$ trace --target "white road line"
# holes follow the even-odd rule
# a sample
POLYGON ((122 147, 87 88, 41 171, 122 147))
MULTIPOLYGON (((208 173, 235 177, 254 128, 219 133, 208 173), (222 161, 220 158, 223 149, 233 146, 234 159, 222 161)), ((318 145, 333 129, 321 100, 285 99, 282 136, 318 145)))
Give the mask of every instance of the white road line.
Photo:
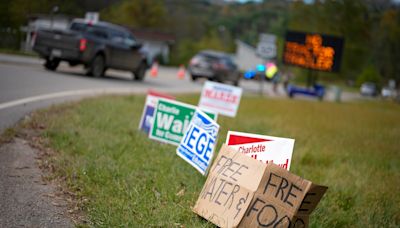
POLYGON ((20 105, 24 105, 28 103, 58 98, 72 96, 91 96, 105 94, 124 94, 143 93, 147 91, 149 89, 145 88, 134 88, 136 89, 130 88, 105 88, 101 89, 93 89, 83 90, 67 91, 55 93, 39 95, 16 100, 0 104, 0 110, 20 105))

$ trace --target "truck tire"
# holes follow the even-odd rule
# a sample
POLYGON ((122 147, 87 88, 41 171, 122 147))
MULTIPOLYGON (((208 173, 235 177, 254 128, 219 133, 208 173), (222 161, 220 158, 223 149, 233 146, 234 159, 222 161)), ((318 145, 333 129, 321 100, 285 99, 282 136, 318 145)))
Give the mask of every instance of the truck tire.
POLYGON ((44 66, 47 70, 54 71, 55 71, 59 65, 60 61, 60 60, 55 59, 49 60, 51 59, 46 59, 45 64, 44 62, 44 66))
POLYGON ((142 81, 144 79, 147 67, 146 63, 142 62, 137 69, 133 72, 134 76, 134 80, 138 81, 142 81))
POLYGON ((196 75, 191 75, 191 77, 192 81, 196 81, 198 78, 198 76, 196 75))
POLYGON ((102 77, 104 74, 106 68, 105 67, 105 59, 103 55, 96 55, 90 65, 87 73, 88 75, 92 75, 94 77, 102 77))
POLYGON ((223 75, 219 74, 216 74, 213 80, 211 81, 215 81, 219 83, 223 83, 224 79, 223 81, 223 75))

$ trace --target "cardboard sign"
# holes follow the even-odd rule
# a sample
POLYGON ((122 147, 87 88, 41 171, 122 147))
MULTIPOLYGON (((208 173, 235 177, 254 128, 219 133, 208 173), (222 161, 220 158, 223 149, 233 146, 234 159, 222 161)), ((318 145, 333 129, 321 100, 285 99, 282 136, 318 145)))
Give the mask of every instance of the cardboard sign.
POLYGON ((194 212, 220 227, 308 227, 308 217, 317 205, 327 189, 327 187, 316 185, 309 181, 301 178, 272 163, 266 165, 240 153, 225 145, 223 145, 211 169, 205 184, 193 209, 194 212))
MULTIPOLYGON (((152 127, 150 131, 149 137, 152 139, 167 143, 178 146, 182 139, 183 135, 188 127, 191 120, 196 109, 196 107, 191 105, 176 101, 159 98, 156 107, 154 114, 154 119, 152 127)), ((216 121, 218 115, 209 111, 205 111, 206 114, 214 120, 216 121)))
POLYGON ((147 94, 147 95, 141 119, 139 123, 139 129, 140 129, 148 134, 152 125, 153 121, 153 118, 154 110, 159 98, 165 98, 173 100, 175 100, 175 97, 165 94, 149 90, 147 94))
POLYGON ((204 85, 198 107, 213 111, 219 114, 231 117, 235 117, 239 106, 242 93, 242 88, 224 84, 214 82, 206 81, 204 85))
POLYGON ((266 164, 272 163, 272 162, 285 169, 289 170, 291 162, 295 139, 284 138, 261 135, 245 133, 240 132, 228 131, 226 142, 227 145, 248 156, 249 156, 266 164))
POLYGON ((216 141, 219 128, 219 125, 214 121, 206 114, 199 109, 197 109, 186 132, 177 150, 177 155, 182 158, 198 170, 201 174, 205 175, 207 169, 213 157, 214 148, 216 141))

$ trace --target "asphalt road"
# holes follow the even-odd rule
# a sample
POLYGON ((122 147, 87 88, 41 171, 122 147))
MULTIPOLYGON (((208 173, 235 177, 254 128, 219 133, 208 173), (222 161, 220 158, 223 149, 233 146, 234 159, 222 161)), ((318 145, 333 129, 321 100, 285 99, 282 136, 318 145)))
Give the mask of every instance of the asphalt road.
POLYGON ((139 82, 132 80, 132 74, 128 72, 108 70, 105 77, 101 78, 93 78, 85 75, 85 70, 81 67, 70 67, 66 64, 62 64, 55 72, 48 71, 43 68, 41 60, 34 58, 21 57, 5 55, 0 55, 0 132, 14 124, 25 115, 31 111, 57 103, 101 94, 115 94, 144 93, 149 89, 153 89, 171 93, 200 92, 202 87, 202 82, 193 83, 187 79, 178 79, 177 75, 178 69, 174 68, 160 67, 158 76, 154 78, 147 75, 143 82, 139 82))
MULTIPOLYGON (((134 81, 130 72, 110 70, 106 71, 106 76, 102 78, 95 78, 86 76, 83 67, 70 67, 66 64, 61 64, 56 72, 47 71, 42 66, 43 60, 37 58, 0 54, 0 132, 7 128, 12 126, 19 120, 29 113, 36 109, 46 107, 52 104, 79 99, 83 97, 94 96, 102 94, 121 94, 144 93, 149 89, 170 93, 187 93, 200 92, 203 86, 204 80, 200 80, 193 82, 189 79, 188 75, 183 79, 177 79, 178 68, 170 67, 160 67, 159 72, 157 77, 151 77, 148 71, 144 81, 140 82, 134 81)), ((240 83, 245 95, 260 95, 260 82, 243 80, 240 83)), ((273 93, 271 83, 264 83, 262 89, 262 96, 286 98, 285 92, 282 87, 278 87, 278 93, 273 93)), ((359 96, 351 93, 343 93, 342 100, 346 101, 360 98, 359 96)), ((325 100, 333 100, 334 96, 333 92, 328 90, 325 100)))

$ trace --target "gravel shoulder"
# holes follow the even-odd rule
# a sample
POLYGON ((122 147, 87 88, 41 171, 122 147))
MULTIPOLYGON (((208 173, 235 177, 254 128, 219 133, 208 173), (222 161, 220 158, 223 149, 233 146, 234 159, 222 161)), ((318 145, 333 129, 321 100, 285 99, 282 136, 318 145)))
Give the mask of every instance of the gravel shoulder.
POLYGON ((0 211, 0 227, 73 227, 75 223, 67 216, 68 204, 63 197, 57 197, 57 188, 56 184, 47 182, 43 179, 42 172, 39 167, 38 162, 39 151, 31 147, 26 140, 19 138, 15 138, 9 142, 0 145, 0 200, 1 204, 0 211))

